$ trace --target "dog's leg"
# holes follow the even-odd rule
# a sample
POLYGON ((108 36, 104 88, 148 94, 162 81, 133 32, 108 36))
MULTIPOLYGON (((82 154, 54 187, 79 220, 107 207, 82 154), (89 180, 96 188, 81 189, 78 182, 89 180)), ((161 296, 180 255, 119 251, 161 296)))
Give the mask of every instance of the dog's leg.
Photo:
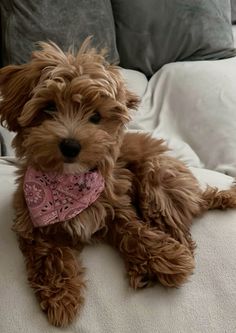
POLYGON ((121 155, 120 159, 126 163, 126 167, 133 173, 133 201, 142 220, 167 233, 172 237, 187 247, 193 253, 196 244, 191 240, 190 230, 189 232, 193 216, 198 215, 201 210, 200 206, 205 202, 201 197, 201 190, 197 181, 190 171, 183 163, 172 157, 166 154, 167 148, 161 140, 157 140, 147 135, 134 133, 127 133, 124 139, 124 143, 121 150, 121 155))
POLYGON ((141 218, 148 223, 169 234, 175 239, 187 247, 193 253, 195 248, 195 244, 191 237, 190 228, 193 217, 199 215, 202 210, 202 206, 206 203, 202 197, 202 193, 198 183, 189 170, 178 161, 169 157, 149 157, 139 168, 135 170, 136 184, 135 182, 136 204, 139 209, 141 218))
POLYGON ((82 291, 84 287, 83 276, 83 270, 78 261, 72 249, 68 247, 54 245, 41 238, 36 238, 35 240, 31 241, 20 238, 20 246, 25 258, 29 284, 34 290, 43 311, 47 314, 49 322, 56 326, 66 326, 72 321, 83 303, 82 291))
POLYGON ((230 189, 226 190, 219 190, 215 188, 209 186, 203 191, 202 196, 203 200, 202 209, 203 211, 213 209, 219 209, 236 208, 236 187, 234 183, 233 185, 230 189))
POLYGON ((166 232, 181 243, 189 248, 193 254, 195 243, 193 242, 189 231, 193 217, 198 216, 207 210, 217 208, 221 209, 232 208, 236 208, 236 188, 235 183, 231 189, 221 191, 216 188, 209 187, 205 190, 202 190, 197 180, 186 166, 180 161, 166 154, 167 149, 161 140, 157 140, 147 135, 135 133, 126 133, 121 151, 121 155, 120 159, 125 162, 127 167, 131 170, 134 176, 134 202, 142 219, 164 232, 166 232))
POLYGON ((25 258, 28 280, 31 286, 34 290, 43 311, 47 314, 49 322, 56 326, 66 326, 73 320, 83 303, 83 292, 84 286, 83 273, 83 269, 77 258, 75 250, 67 246, 66 235, 63 235, 62 241, 59 241, 61 235, 56 232, 54 239, 49 238, 44 230, 34 229, 31 220, 22 191, 23 186, 20 186, 14 197, 14 206, 16 214, 15 222, 13 228, 17 235, 19 240, 21 250, 25 258))
POLYGON ((162 160, 161 158, 151 158, 144 161, 135 174, 136 180, 137 205, 142 219, 163 231, 169 233, 172 237, 188 247, 193 254, 195 248, 195 244, 192 240, 190 232, 190 228, 193 218, 202 214, 206 211, 212 209, 219 209, 236 208, 236 190, 235 183, 229 190, 221 190, 209 186, 203 191, 197 181, 190 171, 178 161, 170 157, 166 157, 162 160))
POLYGON ((108 235, 109 242, 118 249, 125 261, 131 285, 134 288, 139 288, 147 286, 152 282, 158 280, 164 285, 170 287, 175 287, 179 286, 187 280, 194 268, 194 260, 191 251, 185 246, 166 233, 151 227, 138 219, 133 211, 127 209, 123 211, 123 216, 117 219, 110 224, 108 235))

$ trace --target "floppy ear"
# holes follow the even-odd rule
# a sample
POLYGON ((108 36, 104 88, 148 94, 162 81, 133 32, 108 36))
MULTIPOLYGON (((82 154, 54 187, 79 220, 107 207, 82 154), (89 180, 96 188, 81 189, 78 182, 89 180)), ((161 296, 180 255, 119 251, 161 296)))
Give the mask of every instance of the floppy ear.
POLYGON ((21 127, 18 122, 18 119, 25 104, 30 98, 31 93, 33 89, 37 84, 40 78, 42 69, 46 67, 54 67, 60 64, 69 64, 73 57, 72 56, 68 58, 64 52, 55 44, 51 42, 47 43, 43 42, 38 42, 40 49, 32 53, 31 62, 21 65, 11 65, 0 69, 0 116, 1 124, 3 124, 11 131, 19 131, 21 127))
POLYGON ((134 93, 130 91, 127 87, 124 76, 123 76, 121 71, 119 67, 115 65, 109 64, 105 66, 109 73, 111 77, 111 82, 113 83, 117 100, 119 101, 129 109, 137 109, 139 105, 140 101, 140 98, 134 93))
POLYGON ((132 92, 128 90, 126 90, 126 106, 130 109, 135 109, 135 111, 138 107, 140 102, 140 98, 135 94, 132 92))
POLYGON ((18 121, 18 119, 25 104, 29 100, 32 89, 34 88, 40 76, 40 69, 28 64, 23 65, 11 65, 0 69, 0 114, 1 124, 7 127, 11 131, 17 132, 20 128, 18 121))

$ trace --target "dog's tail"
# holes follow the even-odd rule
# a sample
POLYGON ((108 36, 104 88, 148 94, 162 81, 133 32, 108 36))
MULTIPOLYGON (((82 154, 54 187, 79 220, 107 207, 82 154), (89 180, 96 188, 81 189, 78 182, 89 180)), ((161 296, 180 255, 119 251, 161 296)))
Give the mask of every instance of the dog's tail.
POLYGON ((203 206, 203 210, 219 209, 236 208, 236 184, 234 183, 232 187, 230 189, 224 190, 220 190, 217 188, 209 186, 202 192, 203 206))

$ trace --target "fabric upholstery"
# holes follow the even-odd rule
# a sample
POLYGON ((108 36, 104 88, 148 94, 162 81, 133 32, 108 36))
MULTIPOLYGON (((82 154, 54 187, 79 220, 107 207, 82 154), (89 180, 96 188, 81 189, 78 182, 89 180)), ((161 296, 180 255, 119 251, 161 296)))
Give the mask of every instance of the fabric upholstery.
POLYGON ((116 27, 117 41, 117 45, 120 57, 120 65, 125 68, 135 69, 144 73, 149 77, 165 64, 176 61, 191 60, 205 60, 226 58, 235 55, 232 32, 230 0, 215 0, 211 1, 199 0, 174 0, 170 1, 162 0, 138 0, 134 1, 118 0, 111 0, 112 4, 116 27))
POLYGON ((236 0, 231 0, 231 19, 233 24, 236 24, 236 0))
POLYGON ((23 63, 29 60, 31 52, 35 47, 35 42, 42 40, 52 40, 66 51, 71 45, 77 49, 85 38, 91 35, 95 36, 94 37, 93 45, 99 48, 107 47, 109 61, 116 62, 118 59, 118 54, 116 48, 114 24, 111 5, 109 0, 80 0, 76 1, 70 0, 6 0, 0 0, 0 6, 2 21, 2 32, 3 42, 2 49, 3 65, 11 63, 23 63))

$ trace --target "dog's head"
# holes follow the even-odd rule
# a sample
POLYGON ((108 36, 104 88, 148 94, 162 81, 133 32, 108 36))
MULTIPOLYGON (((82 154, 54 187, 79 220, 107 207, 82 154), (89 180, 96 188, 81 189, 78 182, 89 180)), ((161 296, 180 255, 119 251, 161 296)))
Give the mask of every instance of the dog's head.
POLYGON ((22 65, 8 66, 0 70, 0 87, 1 95, 0 110, 1 122, 7 126, 10 131, 17 132, 13 143, 18 157, 25 159, 27 164, 31 164, 44 171, 57 171, 82 172, 97 168, 111 159, 115 159, 122 135, 124 126, 129 120, 129 108, 136 108, 138 101, 137 97, 127 90, 118 68, 107 63, 102 53, 98 53, 93 49, 89 47, 89 41, 85 41, 78 53, 74 56, 73 52, 64 53, 59 47, 52 43, 40 43, 41 49, 33 53, 31 62, 22 65))

